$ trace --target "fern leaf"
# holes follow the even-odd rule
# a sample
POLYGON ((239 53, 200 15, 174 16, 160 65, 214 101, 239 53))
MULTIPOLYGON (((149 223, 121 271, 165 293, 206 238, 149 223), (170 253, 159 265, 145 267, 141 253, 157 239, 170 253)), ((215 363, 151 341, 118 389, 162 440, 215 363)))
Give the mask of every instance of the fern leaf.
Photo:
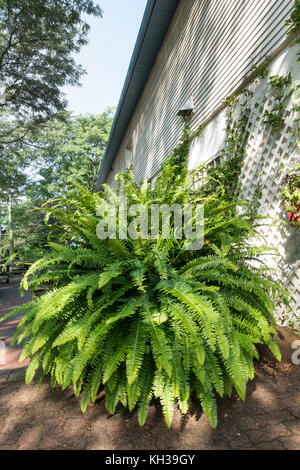
POLYGON ((40 362, 38 357, 32 357, 26 371, 26 378, 25 376, 26 384, 29 385, 31 383, 34 378, 34 377, 39 366, 40 362))
POLYGON ((134 321, 131 326, 129 334, 128 343, 128 349, 126 361, 126 371, 128 383, 130 386, 135 381, 143 361, 147 336, 147 330, 141 318, 134 321))
POLYGON ((114 278, 118 277, 123 271, 122 266, 123 268, 123 263, 121 262, 117 262, 110 265, 101 273, 98 284, 99 289, 103 288, 104 286, 114 278))
POLYGON ((172 389, 172 385, 169 383, 167 383, 164 388, 163 392, 160 398, 162 403, 163 408, 163 412, 167 426, 170 428, 173 420, 175 402, 172 389))

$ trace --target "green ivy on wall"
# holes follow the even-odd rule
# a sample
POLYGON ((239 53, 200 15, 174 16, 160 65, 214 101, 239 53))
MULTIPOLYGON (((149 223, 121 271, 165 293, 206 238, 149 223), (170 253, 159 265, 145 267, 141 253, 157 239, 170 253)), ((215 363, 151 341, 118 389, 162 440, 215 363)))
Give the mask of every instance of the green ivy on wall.
POLYGON ((257 66, 253 66, 253 70, 255 70, 258 77, 262 78, 266 78, 269 74, 268 67, 271 61, 271 60, 268 56, 261 64, 257 66))
MULTIPOLYGON (((226 131, 227 137, 223 149, 218 157, 219 163, 214 166, 207 164, 202 165, 194 172, 199 172, 206 176, 203 179, 203 195, 207 196, 210 193, 220 193, 224 199, 229 202, 234 200, 238 197, 239 189, 239 181, 241 172, 246 154, 246 148, 249 136, 248 126, 251 109, 247 105, 245 100, 245 105, 241 105, 242 109, 240 117, 236 120, 234 114, 236 108, 238 97, 233 94, 225 99, 224 103, 227 109, 226 115, 227 119, 227 124, 226 131)), ((242 93, 247 97, 251 95, 251 91, 244 89, 242 93)))
POLYGON ((180 175, 186 171, 187 163, 189 152, 190 136, 191 132, 189 124, 189 120, 188 117, 183 117, 184 126, 183 129, 179 144, 173 151, 171 155, 168 157, 164 163, 163 168, 167 166, 172 166, 174 169, 174 176, 180 175))
POLYGON ((273 99, 274 100, 272 109, 265 111, 263 115, 265 119, 263 123, 270 125, 275 132, 282 129, 285 123, 285 113, 291 97, 294 91, 292 84, 292 77, 290 72, 288 75, 282 76, 278 75, 270 77, 269 82, 272 91, 273 99))
MULTIPOLYGON (((300 0, 295 0, 294 9, 290 17, 286 22, 286 26, 288 27, 288 35, 294 34, 298 32, 297 38, 291 43, 291 47, 297 44, 300 44, 300 0)), ((298 62, 300 62, 300 52, 298 52, 298 62)))
POLYGON ((155 183, 155 187, 158 194, 164 187, 167 194, 171 201, 177 186, 173 182, 177 180, 179 186, 186 178, 188 170, 187 164, 189 155, 190 141, 191 130, 190 129, 188 117, 183 117, 183 129, 179 144, 173 151, 171 155, 166 159, 162 167, 162 169, 155 183))

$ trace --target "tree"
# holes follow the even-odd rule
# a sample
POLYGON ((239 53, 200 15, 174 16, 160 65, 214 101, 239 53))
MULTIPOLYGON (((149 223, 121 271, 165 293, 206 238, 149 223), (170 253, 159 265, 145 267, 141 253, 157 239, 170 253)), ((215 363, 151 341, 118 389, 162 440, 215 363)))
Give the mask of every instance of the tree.
POLYGON ((2 146, 1 152, 2 164, 0 168, 0 193, 1 209, 4 216, 0 222, 4 232, 1 243, 1 259, 9 255, 19 259, 31 261, 43 253, 48 242, 49 232, 43 222, 44 215, 39 208, 49 199, 64 196, 66 191, 71 188, 73 179, 91 190, 94 189, 102 158, 107 143, 114 111, 110 108, 100 115, 72 116, 70 112, 65 112, 62 119, 54 119, 48 123, 40 126, 38 132, 27 141, 28 145, 24 146, 18 143, 2 146))
POLYGON ((89 27, 82 15, 102 16, 102 9, 92 0, 2 0, 0 4, 0 80, 6 87, 5 99, 0 101, 0 143, 7 143, 21 141, 39 124, 48 121, 66 108, 66 101, 61 92, 61 87, 68 84, 75 86, 79 84, 80 78, 85 72, 80 65, 75 64, 74 56, 87 42, 89 27))
POLYGON ((74 116, 70 113, 65 113, 63 121, 56 119, 43 128, 38 139, 30 149, 31 155, 30 160, 37 162, 36 171, 39 179, 33 183, 29 189, 30 196, 48 199, 64 195, 66 191, 71 189, 73 179, 91 190, 94 189, 99 171, 101 162, 107 143, 113 119, 113 109, 110 108, 100 115, 85 115, 74 116))
POLYGON ((6 212, 6 217, 3 217, 0 223, 0 231, 2 236, 2 228, 4 228, 6 235, 2 241, 1 239, 1 255, 12 255, 15 247, 15 236, 13 210, 15 201, 17 201, 24 193, 25 187, 29 180, 29 178, 25 171, 26 166, 28 163, 28 154, 20 149, 18 145, 13 145, 9 146, 1 147, 0 189, 1 212, 6 212))

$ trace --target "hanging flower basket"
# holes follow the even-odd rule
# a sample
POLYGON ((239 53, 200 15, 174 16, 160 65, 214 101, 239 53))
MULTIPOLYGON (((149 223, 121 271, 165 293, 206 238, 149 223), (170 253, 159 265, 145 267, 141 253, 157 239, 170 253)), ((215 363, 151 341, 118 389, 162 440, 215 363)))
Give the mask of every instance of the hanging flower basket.
POLYGON ((298 157, 290 167, 292 169, 286 174, 282 181, 282 195, 284 200, 288 218, 291 225, 298 227, 300 230, 300 159, 298 157))
POLYGON ((290 225, 296 226, 300 228, 300 202, 299 202, 295 211, 293 210, 291 210, 291 206, 286 202, 285 204, 289 221, 292 224, 290 225))

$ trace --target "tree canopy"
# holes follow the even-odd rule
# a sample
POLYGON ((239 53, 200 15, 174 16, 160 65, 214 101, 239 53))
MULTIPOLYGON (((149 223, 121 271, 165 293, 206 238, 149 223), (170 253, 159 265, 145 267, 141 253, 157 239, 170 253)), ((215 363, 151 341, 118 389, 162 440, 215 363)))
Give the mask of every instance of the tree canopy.
POLYGON ((74 86, 80 84, 80 78, 85 72, 81 66, 76 64, 74 57, 87 42, 88 34, 90 28, 85 19, 87 15, 102 17, 102 9, 91 0, 1 0, 0 8, 0 83, 4 84, 6 89, 5 98, 0 101, 0 143, 8 143, 22 140, 39 124, 49 120, 65 109, 66 105, 65 97, 61 92, 61 87, 67 85, 74 86))
POLYGON ((64 114, 63 121, 55 119, 42 129, 34 144, 26 151, 31 154, 30 160, 35 164, 38 181, 34 181, 31 190, 31 194, 37 193, 47 199, 64 195, 71 187, 71 183, 73 179, 93 191, 110 132, 114 110, 110 108, 101 114, 97 115, 92 114, 75 116, 68 112, 64 114))
POLYGON ((64 196, 66 192, 70 190, 74 181, 83 185, 90 190, 94 189, 101 162, 108 139, 113 117, 113 109, 109 108, 100 115, 85 115, 75 116, 66 111, 61 119, 54 118, 48 123, 40 126, 33 139, 27 141, 27 145, 22 145, 18 143, 3 146, 1 159, 3 163, 0 167, 0 202, 2 202, 2 211, 0 203, 0 233, 2 225, 4 231, 0 245, 0 258, 9 255, 13 255, 23 259, 39 256, 46 246, 48 234, 46 228, 43 224, 43 214, 39 209, 47 200, 64 196))
POLYGON ((19 246, 27 249, 31 239, 35 248, 44 247, 47 234, 45 228, 41 231, 42 214, 33 207, 40 208, 47 199, 62 196, 70 184, 71 178, 92 189, 108 137, 112 118, 111 109, 99 116, 73 116, 67 110, 67 101, 62 90, 62 86, 79 86, 81 77, 86 73, 82 66, 76 62, 76 55, 88 42, 89 27, 88 20, 90 16, 102 17, 102 11, 96 0, 0 0, 0 258, 14 255, 19 246))

